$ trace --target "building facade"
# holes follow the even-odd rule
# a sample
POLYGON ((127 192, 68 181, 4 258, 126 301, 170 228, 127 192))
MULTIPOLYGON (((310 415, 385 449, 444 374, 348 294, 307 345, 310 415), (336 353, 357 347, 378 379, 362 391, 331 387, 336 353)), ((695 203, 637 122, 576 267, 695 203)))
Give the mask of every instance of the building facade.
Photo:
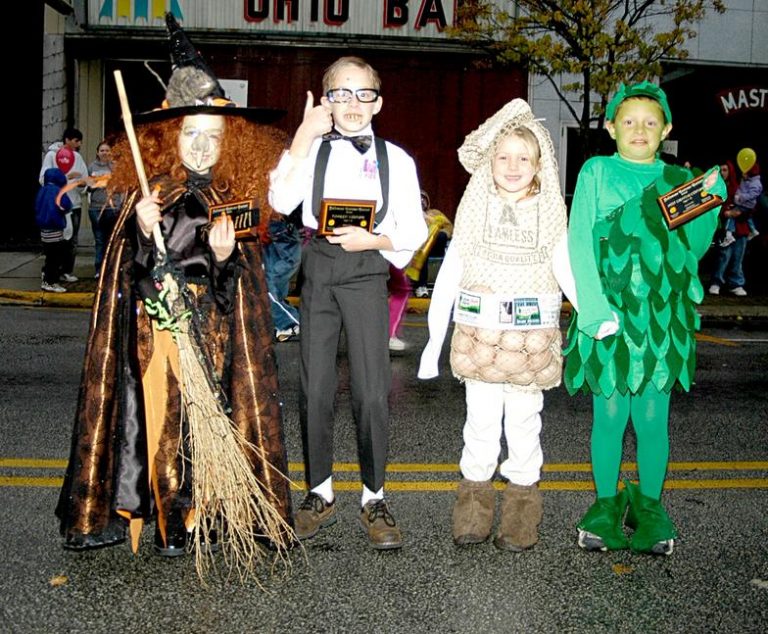
MULTIPOLYGON (((687 42, 688 59, 666 62, 660 84, 668 94, 674 119, 673 129, 665 149, 682 161, 691 161, 693 165, 708 166, 734 158, 739 149, 750 146, 762 157, 768 157, 768 105, 768 0, 723 0, 726 7, 724 15, 710 10, 701 21, 693 26, 698 35, 687 42)), ((575 138, 574 129, 576 125, 567 108, 546 79, 532 74, 529 79, 529 97, 534 112, 545 119, 557 147, 563 189, 568 194, 572 193, 579 166, 576 161, 569 161, 569 142, 575 138)), ((560 77, 561 86, 576 78, 560 77)), ((580 103, 574 100, 573 104, 578 110, 580 103)), ((669 25, 659 22, 661 29, 669 25)))
MULTIPOLYGON (((569 197, 582 159, 571 145, 575 123, 546 80, 516 67, 499 68, 446 34, 445 28, 453 23, 458 0, 216 0, 48 0, 46 11, 41 151, 58 138, 66 125, 77 125, 85 134, 83 157, 90 160, 101 137, 120 132, 121 126, 112 72, 122 70, 134 112, 156 107, 163 97, 161 82, 170 75, 163 16, 166 11, 174 13, 236 100, 245 104, 284 108, 288 113, 277 125, 291 133, 300 122, 307 89, 319 99, 323 69, 340 55, 357 54, 367 59, 382 74, 384 107, 374 122, 377 133, 404 147, 416 159, 422 183, 436 205, 452 217, 468 178, 457 162, 456 151, 465 135, 510 99, 524 96, 551 132, 559 158, 563 190, 569 197)), ((765 130, 768 123, 768 2, 764 0, 724 0, 728 10, 722 15, 711 12, 695 27, 699 36, 689 41, 689 59, 667 63, 661 83, 668 93, 676 119, 668 148, 680 158, 704 166, 732 158, 741 147, 753 147, 761 158, 768 152, 765 130)), ((508 0, 494 0, 507 8, 508 0)))
MULTIPOLYGON (((132 109, 138 112, 159 106, 165 91, 161 84, 170 74, 164 12, 172 11, 235 100, 245 105, 282 108, 288 112, 276 125, 291 133, 300 122, 308 89, 318 100, 321 95, 321 78, 326 67, 341 55, 359 55, 371 63, 381 75, 384 107, 373 123, 378 134, 398 144, 415 157, 422 185, 436 205, 452 217, 468 177, 457 162, 456 151, 466 134, 513 97, 527 97, 527 76, 522 68, 493 68, 465 45, 448 37, 444 29, 453 23, 457 0, 216 0, 72 0, 73 13, 64 19, 65 27, 49 38, 49 50, 64 51, 67 87, 51 87, 44 96, 46 122, 61 114, 55 105, 61 95, 72 95, 66 121, 46 126, 42 146, 57 139, 68 122, 84 131, 84 156, 91 157, 100 139, 122 130, 112 73, 119 69, 123 73, 132 109)), ((53 54, 45 60, 53 67, 61 63, 53 54)))

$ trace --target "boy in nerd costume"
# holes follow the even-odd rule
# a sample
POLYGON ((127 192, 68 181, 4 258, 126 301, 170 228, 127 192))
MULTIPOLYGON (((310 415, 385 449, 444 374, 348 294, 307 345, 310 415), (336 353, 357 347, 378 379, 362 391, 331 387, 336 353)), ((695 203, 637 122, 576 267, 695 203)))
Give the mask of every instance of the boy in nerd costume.
POLYGON ((307 482, 310 491, 294 516, 297 536, 305 540, 337 520, 332 479, 334 405, 337 383, 336 355, 342 326, 346 332, 353 413, 357 428, 358 449, 363 485, 360 520, 372 547, 379 549, 399 548, 402 544, 401 532, 387 505, 383 490, 388 441, 388 396, 390 381, 387 287, 388 265, 404 268, 428 234, 421 212, 420 191, 414 160, 400 148, 373 135, 371 120, 383 107, 378 73, 359 57, 342 57, 330 66, 323 77, 323 95, 318 106, 308 91, 304 116, 291 145, 271 175, 270 203, 276 211, 287 214, 303 203, 303 224, 316 229, 322 199, 376 201, 376 216, 372 232, 357 226, 338 227, 328 236, 316 235, 303 252, 304 283, 301 295, 301 385, 300 408, 307 482))

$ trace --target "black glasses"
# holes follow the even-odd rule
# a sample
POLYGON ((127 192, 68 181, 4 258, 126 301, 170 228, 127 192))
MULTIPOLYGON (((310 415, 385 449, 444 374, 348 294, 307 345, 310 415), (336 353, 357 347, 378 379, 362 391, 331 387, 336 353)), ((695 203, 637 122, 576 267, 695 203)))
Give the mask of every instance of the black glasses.
POLYGON ((379 91, 375 89, 358 89, 353 91, 346 88, 338 88, 327 91, 326 96, 331 103, 349 103, 354 95, 360 103, 370 103, 376 101, 379 96, 379 91))

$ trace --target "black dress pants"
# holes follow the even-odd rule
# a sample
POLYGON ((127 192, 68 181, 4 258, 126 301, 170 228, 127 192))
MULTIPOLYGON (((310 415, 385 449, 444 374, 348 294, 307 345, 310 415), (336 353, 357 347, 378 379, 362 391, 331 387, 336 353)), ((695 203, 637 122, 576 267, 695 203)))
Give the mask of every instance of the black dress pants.
POLYGON ((388 399, 391 377, 388 343, 388 300, 387 293, 388 263, 378 251, 347 253, 340 246, 329 244, 323 237, 316 237, 307 245, 302 254, 304 278, 300 306, 301 391, 300 410, 307 484, 312 489, 332 475, 333 447, 334 404, 338 382, 337 353, 342 326, 345 330, 349 367, 351 400, 357 431, 358 456, 363 484, 374 493, 383 486, 388 446, 388 430, 389 420, 388 399))

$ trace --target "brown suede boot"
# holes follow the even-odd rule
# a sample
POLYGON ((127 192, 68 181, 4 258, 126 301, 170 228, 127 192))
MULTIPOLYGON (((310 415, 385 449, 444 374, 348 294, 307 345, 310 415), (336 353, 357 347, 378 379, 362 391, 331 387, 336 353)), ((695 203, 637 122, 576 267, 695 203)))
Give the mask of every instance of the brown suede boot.
POLYGON ((489 537, 492 527, 495 508, 495 491, 490 481, 471 481, 463 478, 457 489, 457 497, 453 511, 453 539, 456 545, 465 545, 482 543, 489 537))
POLYGON ((538 527, 543 516, 542 498, 537 484, 526 486, 516 485, 510 482, 503 493, 501 508, 501 518, 498 532, 494 540, 494 545, 500 549, 520 552, 533 546, 538 540, 538 527))

